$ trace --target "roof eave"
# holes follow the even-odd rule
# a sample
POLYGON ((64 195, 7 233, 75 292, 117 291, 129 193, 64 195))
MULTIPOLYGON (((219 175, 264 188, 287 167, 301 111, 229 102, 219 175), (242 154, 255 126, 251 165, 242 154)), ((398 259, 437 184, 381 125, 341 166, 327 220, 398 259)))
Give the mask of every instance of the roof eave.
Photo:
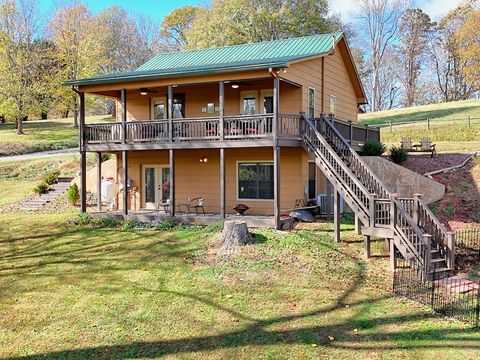
POLYGON ((120 73, 118 76, 114 76, 102 78, 89 78, 67 81, 62 84, 64 86, 74 86, 93 85, 114 83, 135 81, 148 80, 160 78, 179 77, 197 75, 203 75, 223 73, 229 73, 233 72, 266 69, 273 67, 283 67, 288 66, 288 62, 277 62, 254 65, 249 65, 211 69, 193 69, 190 71, 174 71, 166 73, 164 72, 154 72, 134 74, 130 74, 123 76, 120 73))

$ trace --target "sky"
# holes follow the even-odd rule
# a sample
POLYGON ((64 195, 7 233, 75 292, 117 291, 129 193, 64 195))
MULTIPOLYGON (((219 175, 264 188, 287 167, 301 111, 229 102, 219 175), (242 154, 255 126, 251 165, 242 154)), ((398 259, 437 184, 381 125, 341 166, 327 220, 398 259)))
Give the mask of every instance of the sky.
MULTIPOLYGON (((169 14, 174 8, 189 5, 203 5, 207 0, 83 0, 82 2, 95 12, 98 12, 105 8, 117 5, 134 12, 145 14, 156 20, 161 21, 165 15, 169 14)), ((438 20, 450 10, 456 7, 462 0, 415 0, 414 5, 425 11, 434 21, 438 20)), ((344 22, 350 22, 356 15, 354 11, 357 0, 330 0, 330 6, 332 11, 339 14, 344 22)), ((43 10, 48 13, 54 8, 55 0, 38 0, 43 10)))
MULTIPOLYGON (((460 4, 461 0, 418 0, 414 2, 413 6, 420 8, 431 17, 432 20, 437 21, 444 15, 456 7, 460 4)), ((348 22, 357 15, 354 10, 356 7, 357 0, 330 0, 330 6, 333 11, 339 14, 344 22, 348 22)))
MULTIPOLYGON (((205 0, 79 0, 83 3, 87 5, 89 9, 96 13, 106 8, 114 6, 120 6, 130 11, 147 15, 152 18, 161 22, 164 16, 170 13, 175 8, 190 5, 201 5, 205 3, 205 0)), ((43 11, 48 13, 54 9, 57 2, 56 0, 37 0, 43 11)))

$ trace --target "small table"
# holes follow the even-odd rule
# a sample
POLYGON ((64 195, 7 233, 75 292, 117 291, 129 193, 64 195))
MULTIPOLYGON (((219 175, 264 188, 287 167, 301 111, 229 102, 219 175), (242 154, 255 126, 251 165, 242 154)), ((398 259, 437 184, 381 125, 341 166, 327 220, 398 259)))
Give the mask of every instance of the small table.
POLYGON ((170 202, 168 201, 162 201, 157 205, 157 209, 159 212, 162 207, 164 209, 162 210, 166 213, 169 213, 170 211, 170 202))

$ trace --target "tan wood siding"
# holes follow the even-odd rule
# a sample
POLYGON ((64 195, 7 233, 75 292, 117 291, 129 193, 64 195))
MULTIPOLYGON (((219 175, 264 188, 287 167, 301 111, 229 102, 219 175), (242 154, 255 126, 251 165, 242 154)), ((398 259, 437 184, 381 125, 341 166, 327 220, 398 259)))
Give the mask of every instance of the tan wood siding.
POLYGON ((349 120, 357 122, 358 112, 357 96, 356 95, 349 75, 340 51, 335 51, 335 54, 325 57, 325 80, 324 87, 325 91, 324 104, 325 112, 328 113, 329 109, 330 95, 334 95, 336 98, 336 117, 343 120, 349 120))
MULTIPOLYGON (((201 196, 205 197, 205 210, 209 212, 218 213, 220 200, 219 185, 219 149, 206 149, 202 150, 175 150, 176 179, 176 203, 185 203, 187 199, 201 196), (203 164, 199 161, 202 156, 208 157, 208 162, 203 164)), ((239 149, 226 149, 226 207, 227 213, 234 213, 233 207, 240 202, 250 206, 249 214, 268 215, 273 215, 273 200, 256 200, 238 199, 237 186, 237 170, 238 162, 273 161, 273 150, 269 148, 243 148, 239 149)), ((280 179, 281 206, 282 214, 286 214, 294 207, 296 199, 305 199, 305 188, 308 182, 308 154, 301 148, 281 148, 281 156, 280 179)), ((133 180, 135 185, 139 190, 136 199, 136 210, 141 208, 143 192, 142 165, 168 165, 168 150, 160 151, 142 151, 130 152, 128 166, 129 178, 133 180)), ((117 156, 117 163, 118 179, 122 182, 121 171, 121 156, 117 156)), ((133 210, 133 203, 129 206, 133 210)))
MULTIPOLYGON (((194 86, 181 86, 174 88, 174 94, 185 94, 185 116, 188 118, 193 117, 218 116, 218 110, 214 113, 208 113, 202 112, 202 108, 206 108, 208 103, 214 103, 217 108, 219 105, 219 95, 218 84, 203 84, 194 86)), ((233 89, 229 84, 225 84, 225 115, 237 115, 241 113, 241 93, 245 91, 254 93, 257 98, 257 113, 263 112, 263 105, 261 102, 261 95, 262 91, 273 91, 273 80, 267 80, 247 82, 243 84, 237 89, 233 89)), ((127 91, 127 120, 146 120, 152 118, 151 109, 151 105, 156 98, 163 99, 166 103, 167 93, 167 88, 154 88, 156 92, 145 96, 140 95, 138 90, 133 90, 127 91)), ((301 89, 290 84, 282 83, 280 91, 280 112, 290 114, 298 114, 301 110, 301 89)), ((117 111, 117 120, 121 119, 121 112, 117 111)), ((120 104, 117 99, 117 108, 120 109, 120 104)))
MULTIPOLYGON (((329 108, 329 99, 330 95, 336 96, 336 114, 338 118, 357 122, 357 97, 349 74, 340 51, 335 51, 335 53, 324 57, 324 71, 325 71, 323 112, 328 114, 329 108)), ((302 111, 307 113, 308 109, 308 88, 315 88, 315 115, 318 116, 322 111, 322 58, 318 57, 300 62, 293 63, 287 71, 282 77, 297 83, 302 84, 302 98, 301 96, 302 111)))

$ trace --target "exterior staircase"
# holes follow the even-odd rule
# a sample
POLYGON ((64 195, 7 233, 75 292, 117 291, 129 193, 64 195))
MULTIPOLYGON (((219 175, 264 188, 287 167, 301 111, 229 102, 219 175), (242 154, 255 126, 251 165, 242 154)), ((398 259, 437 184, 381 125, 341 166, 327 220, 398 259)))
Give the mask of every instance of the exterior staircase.
POLYGON ((70 187, 71 182, 74 178, 66 177, 59 177, 57 183, 50 186, 50 190, 43 194, 41 194, 39 198, 33 199, 28 200, 22 205, 21 210, 28 211, 34 211, 39 210, 47 204, 66 192, 70 187))
POLYGON ((392 264, 395 264, 395 255, 397 251, 414 267, 420 270, 422 275, 428 278, 434 273, 448 275, 454 267, 455 235, 446 231, 442 225, 419 195, 409 198, 400 198, 395 194, 389 192, 385 186, 363 161, 349 143, 334 126, 330 118, 309 119, 302 115, 302 138, 303 146, 337 191, 359 219, 363 225, 361 229, 362 234, 368 237, 372 236, 385 238, 393 241, 394 247, 391 252, 392 264))

